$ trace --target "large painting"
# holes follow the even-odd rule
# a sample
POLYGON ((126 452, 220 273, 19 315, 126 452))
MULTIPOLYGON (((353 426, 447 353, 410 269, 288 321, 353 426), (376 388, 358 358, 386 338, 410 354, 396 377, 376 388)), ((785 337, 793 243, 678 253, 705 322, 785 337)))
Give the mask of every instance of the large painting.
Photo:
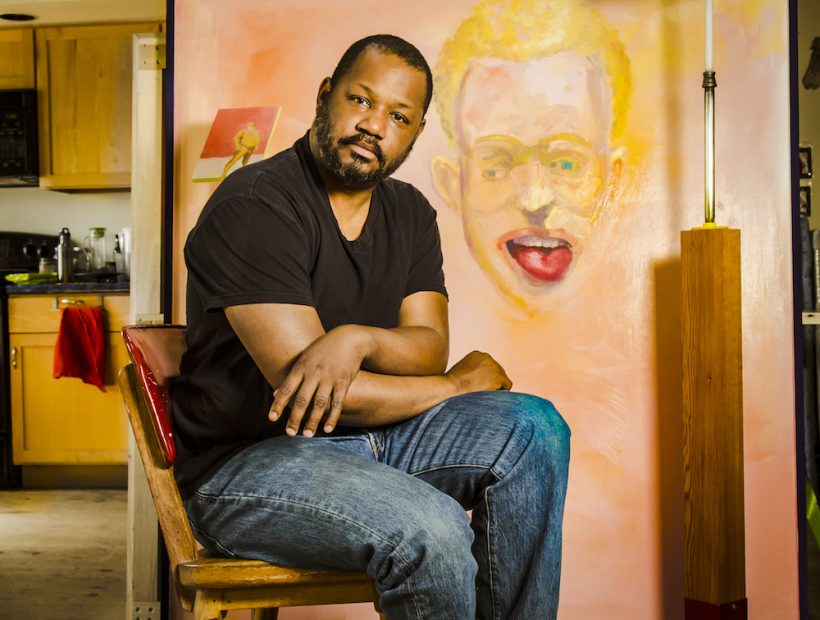
MULTIPOLYGON (((175 320, 184 321, 185 273, 181 245, 215 184, 190 181, 215 112, 222 108, 280 106, 279 119, 266 153, 281 151, 303 135, 312 121, 318 87, 351 41, 383 31, 409 39, 424 53, 434 70, 435 91, 426 129, 397 175, 420 188, 438 211, 450 303, 453 361, 474 348, 490 352, 504 365, 517 388, 552 399, 572 428, 572 456, 566 514, 560 618, 671 619, 683 617, 683 524, 679 232, 703 223, 703 3, 698 0, 451 0, 390 4, 374 0, 334 3, 323 0, 176 0, 175 81, 175 320)), ((717 223, 742 229, 743 264, 747 581, 751 619, 785 619, 797 616, 797 556, 792 348, 790 211, 789 148, 787 0, 716 3, 717 223)), ((285 610, 282 619, 374 619, 367 605, 323 610, 285 610)))

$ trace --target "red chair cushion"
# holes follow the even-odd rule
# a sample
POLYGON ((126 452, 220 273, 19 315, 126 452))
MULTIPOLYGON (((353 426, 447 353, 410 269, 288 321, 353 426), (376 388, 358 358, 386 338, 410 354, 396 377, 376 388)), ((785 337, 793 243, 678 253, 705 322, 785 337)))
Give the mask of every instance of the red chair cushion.
POLYGON ((179 373, 180 360, 186 348, 184 326, 168 325, 148 325, 144 326, 126 326, 121 330, 129 354, 135 367, 140 387, 149 408, 165 466, 169 467, 174 463, 176 452, 173 436, 172 415, 169 389, 170 383, 179 373))

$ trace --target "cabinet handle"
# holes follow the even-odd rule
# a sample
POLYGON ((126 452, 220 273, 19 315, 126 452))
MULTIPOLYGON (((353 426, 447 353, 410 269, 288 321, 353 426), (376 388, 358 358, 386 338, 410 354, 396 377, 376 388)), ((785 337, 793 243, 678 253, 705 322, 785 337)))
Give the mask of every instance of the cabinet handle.
POLYGON ((82 299, 78 299, 62 298, 54 297, 52 302, 51 311, 57 311, 63 306, 77 306, 84 305, 84 301, 82 299))
POLYGON ((59 300, 59 305, 84 305, 85 302, 81 299, 75 299, 63 298, 59 300))
MULTIPOLYGON (((85 301, 81 299, 62 298, 54 297, 52 301, 52 305, 50 309, 53 311, 57 311, 63 306, 80 306, 85 305, 85 301)), ((103 300, 102 296, 98 296, 98 303, 101 307, 103 304, 103 300)))
POLYGON ((11 351, 11 358, 12 368, 15 369, 17 368, 17 348, 12 346, 11 351))

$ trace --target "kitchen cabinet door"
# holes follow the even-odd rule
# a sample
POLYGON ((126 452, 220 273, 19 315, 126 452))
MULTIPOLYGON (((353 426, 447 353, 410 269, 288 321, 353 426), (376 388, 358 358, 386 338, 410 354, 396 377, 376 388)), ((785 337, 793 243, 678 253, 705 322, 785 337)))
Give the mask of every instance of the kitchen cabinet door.
POLYGON ((143 32, 159 32, 161 24, 155 23, 125 24, 36 29, 37 86, 39 110, 41 187, 56 189, 128 188, 130 184, 132 84, 132 35, 143 32))
POLYGON ((123 464, 127 462, 128 423, 115 373, 130 360, 120 334, 107 333, 108 343, 104 393, 94 386, 86 384, 77 378, 52 378, 55 333, 10 335, 13 457, 17 465, 38 464, 123 464))
POLYGON ((34 38, 33 29, 0 29, 0 89, 22 89, 35 87, 35 71, 34 38))
POLYGON ((117 371, 130 361, 120 331, 128 316, 129 296, 113 294, 103 295, 64 293, 57 295, 11 295, 8 300, 9 350, 13 461, 20 465, 42 464, 63 465, 123 464, 127 462, 128 423, 116 378, 117 371), (100 304, 104 308, 107 349, 104 381, 106 392, 101 392, 97 387, 83 383, 79 378, 52 378, 54 352, 62 307, 100 304))

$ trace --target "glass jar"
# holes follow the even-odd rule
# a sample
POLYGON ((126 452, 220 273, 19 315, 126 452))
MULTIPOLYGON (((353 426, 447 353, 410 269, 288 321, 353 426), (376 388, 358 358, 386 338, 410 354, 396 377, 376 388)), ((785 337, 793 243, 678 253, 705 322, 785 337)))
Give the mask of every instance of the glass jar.
POLYGON ((85 240, 86 248, 89 259, 89 270, 94 271, 103 271, 106 267, 106 240, 105 238, 106 228, 102 227, 94 227, 89 229, 89 235, 85 240))

